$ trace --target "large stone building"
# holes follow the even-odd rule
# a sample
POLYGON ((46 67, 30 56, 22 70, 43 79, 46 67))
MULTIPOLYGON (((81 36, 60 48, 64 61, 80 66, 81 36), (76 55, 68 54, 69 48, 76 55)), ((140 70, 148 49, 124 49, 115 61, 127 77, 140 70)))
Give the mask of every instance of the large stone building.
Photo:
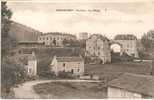
POLYGON ((128 34, 124 35, 126 34, 120 34, 116 36, 115 35, 114 41, 120 43, 122 46, 122 52, 124 52, 131 56, 138 57, 138 50, 137 39, 134 35, 128 34))
POLYGON ((71 72, 73 75, 78 76, 79 74, 79 76, 84 74, 84 62, 83 58, 79 56, 69 57, 60 57, 54 56, 54 57, 50 65, 51 73, 53 70, 53 73, 54 71, 57 76, 59 72, 71 72))
POLYGON ((93 59, 97 58, 101 59, 103 64, 110 62, 111 62, 111 55, 109 41, 106 37, 99 34, 94 34, 90 36, 86 41, 86 54, 85 54, 86 56, 91 58, 93 59))
POLYGON ((50 33, 42 34, 38 37, 38 42, 42 42, 43 43, 47 46, 63 46, 63 40, 76 40, 76 36, 70 34, 66 34, 55 32, 54 33, 50 33))
POLYGON ((113 99, 117 98, 128 99, 126 98, 136 99, 136 98, 140 99, 145 98, 143 99, 152 98, 150 99, 154 98, 154 78, 153 76, 145 75, 139 75, 130 73, 126 73, 122 75, 121 75, 116 79, 113 80, 109 82, 108 87, 108 98, 115 98, 113 99))

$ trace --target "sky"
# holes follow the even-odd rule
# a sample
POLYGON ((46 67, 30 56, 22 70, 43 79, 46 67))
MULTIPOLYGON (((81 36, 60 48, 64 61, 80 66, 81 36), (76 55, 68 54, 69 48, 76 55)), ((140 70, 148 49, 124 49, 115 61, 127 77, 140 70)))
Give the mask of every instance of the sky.
POLYGON ((13 12, 12 20, 31 27, 44 33, 49 32, 64 32, 73 34, 77 34, 81 32, 85 32, 105 35, 109 38, 113 38, 115 35, 120 34, 133 34, 139 38, 146 32, 152 29, 154 29, 154 1, 152 0, 117 0, 115 3, 115 0, 103 0, 97 1, 99 0, 93 1, 87 1, 81 0, 81 2, 73 0, 72 2, 66 2, 65 0, 57 1, 46 1, 48 0, 42 1, 36 0, 32 1, 30 0, 28 1, 8 1, 7 5, 13 12), (64 11, 62 10, 67 10, 70 9, 74 11, 64 11), (62 11, 57 11, 60 10, 62 11))

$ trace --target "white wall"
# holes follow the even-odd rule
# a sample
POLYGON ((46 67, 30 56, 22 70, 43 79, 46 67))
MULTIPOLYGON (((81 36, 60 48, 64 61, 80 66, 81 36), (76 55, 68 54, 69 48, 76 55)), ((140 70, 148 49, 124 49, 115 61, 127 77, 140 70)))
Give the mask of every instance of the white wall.
POLYGON ((28 65, 25 67, 28 67, 28 75, 32 76, 36 76, 37 74, 37 61, 35 60, 30 60, 29 62, 28 60, 28 65))
POLYGON ((57 70, 60 71, 71 72, 72 68, 74 72, 73 74, 78 75, 82 75, 84 72, 84 62, 57 62, 57 70), (65 67, 62 65, 65 64, 65 67), (78 71, 79 68, 79 73, 78 71))
POLYGON ((50 63, 50 68, 51 70, 50 69, 51 73, 53 70, 57 76, 58 75, 57 62, 55 55, 54 57, 51 64, 50 63))
POLYGON ((56 58, 54 58, 50 66, 52 67, 51 71, 54 71, 57 76, 58 74, 58 72, 63 71, 67 72, 71 72, 72 68, 74 72, 73 74, 76 75, 83 75, 84 73, 84 61, 74 62, 57 62, 56 58), (65 64, 65 66, 62 65, 65 64), (79 73, 78 71, 79 68, 79 73))
POLYGON ((110 87, 108 87, 108 98, 142 98, 142 95, 138 93, 132 92, 122 89, 110 87))

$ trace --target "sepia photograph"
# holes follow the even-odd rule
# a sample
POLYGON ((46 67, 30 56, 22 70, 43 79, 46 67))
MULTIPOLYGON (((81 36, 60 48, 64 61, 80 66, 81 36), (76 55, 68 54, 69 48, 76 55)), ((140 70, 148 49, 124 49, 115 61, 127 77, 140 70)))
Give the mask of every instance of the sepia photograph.
POLYGON ((1 98, 4 99, 154 99, 154 0, 6 0, 1 2, 1 87, 1 98))

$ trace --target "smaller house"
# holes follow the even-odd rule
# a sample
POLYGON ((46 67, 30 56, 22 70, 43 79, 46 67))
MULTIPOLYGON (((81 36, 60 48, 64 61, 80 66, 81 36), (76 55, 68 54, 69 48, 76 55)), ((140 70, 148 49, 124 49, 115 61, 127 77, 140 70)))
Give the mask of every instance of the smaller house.
POLYGON ((115 79, 110 82, 109 81, 108 88, 108 98, 140 98, 138 99, 145 98, 154 98, 154 77, 149 75, 142 75, 126 73, 122 75, 121 75, 116 79, 115 79))
POLYGON ((37 61, 36 57, 35 52, 31 52, 33 53, 23 54, 21 56, 22 62, 24 63, 26 71, 27 71, 27 75, 31 77, 32 76, 36 76, 37 74, 37 61))
POLYGON ((67 57, 60 57, 54 56, 54 57, 50 65, 51 71, 55 72, 55 73, 57 76, 59 72, 70 72, 74 75, 79 76, 84 74, 84 62, 83 58, 79 56, 67 57))
POLYGON ((37 74, 37 62, 36 57, 34 52, 32 52, 32 54, 28 56, 28 62, 26 68, 28 69, 27 72, 28 70, 28 75, 32 76, 36 76, 37 74))

